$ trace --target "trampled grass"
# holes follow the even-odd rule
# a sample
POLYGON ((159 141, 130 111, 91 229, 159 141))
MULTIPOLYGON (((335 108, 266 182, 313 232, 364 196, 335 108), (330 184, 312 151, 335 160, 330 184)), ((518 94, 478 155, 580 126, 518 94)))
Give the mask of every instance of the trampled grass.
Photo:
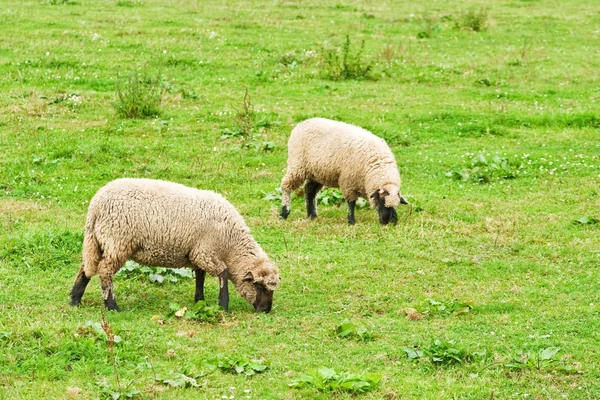
MULTIPOLYGON (((101 398, 116 392, 144 398, 245 398, 486 399, 545 398, 591 399, 600 397, 599 224, 573 221, 600 219, 599 8, 595 1, 393 2, 237 1, 5 1, 0 12, 0 343, 0 398, 101 398), (115 373, 105 334, 92 328, 101 322, 102 303, 97 278, 92 281, 79 308, 70 308, 68 295, 81 258, 81 242, 88 201, 104 183, 122 176, 165 179, 222 193, 241 211, 256 238, 281 268, 283 280, 270 315, 257 315, 232 289, 230 311, 216 324, 165 318, 171 302, 191 308, 195 286, 190 278, 156 285, 143 275, 116 279, 116 294, 123 312, 106 314, 118 342, 114 344, 115 373), (398 226, 380 227, 374 210, 358 209, 356 226, 346 226, 346 207, 320 205, 317 220, 306 220, 302 198, 295 199, 288 221, 278 219, 279 202, 262 199, 278 187, 286 164, 288 136, 293 124, 316 115, 361 125, 387 140, 396 155, 403 181, 402 193, 413 206, 400 209, 398 226), (157 78, 162 96, 158 118, 123 119, 116 112, 118 78, 140 73, 157 78), (339 389, 332 393, 313 386, 289 387, 323 366, 342 377, 381 376, 374 389, 359 395, 339 389), (429 346, 437 340, 481 356, 447 366, 408 359, 404 348, 429 346), (327 51, 341 56, 348 36, 354 56, 365 41, 359 65, 371 65, 368 79, 330 79, 327 51), (220 356, 235 360, 259 360, 269 367, 253 377, 203 370, 203 364, 220 356), (410 319, 403 310, 431 304, 428 299, 444 304, 465 303, 473 308, 459 315, 432 312, 410 319), (374 340, 349 340, 334 333, 346 319, 367 330, 374 340), (252 106, 243 137, 237 135, 246 87, 252 106), (514 360, 527 353, 531 360, 556 347, 547 368, 514 360), (184 381, 191 376, 200 387, 164 384, 155 377, 184 381), (463 21, 468 14, 478 18, 479 32, 463 21)), ((215 280, 207 280, 207 303, 216 305, 218 289, 215 280)))

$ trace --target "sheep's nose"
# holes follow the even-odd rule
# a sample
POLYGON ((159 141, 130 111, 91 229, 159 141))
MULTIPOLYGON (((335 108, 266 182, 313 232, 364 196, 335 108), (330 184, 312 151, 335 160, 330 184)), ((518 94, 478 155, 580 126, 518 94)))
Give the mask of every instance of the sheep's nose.
POLYGON ((268 304, 266 305, 262 305, 254 306, 256 312, 263 312, 268 313, 270 312, 272 308, 272 304, 268 304))

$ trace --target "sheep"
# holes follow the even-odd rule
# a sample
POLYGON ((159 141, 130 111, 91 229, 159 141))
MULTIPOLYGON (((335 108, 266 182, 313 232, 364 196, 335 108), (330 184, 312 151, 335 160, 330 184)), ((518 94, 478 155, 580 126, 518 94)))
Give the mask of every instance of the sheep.
POLYGON ((189 267, 195 270, 196 286, 195 301, 204 300, 204 281, 206 272, 220 279, 219 305, 227 311, 229 299, 228 280, 232 281, 240 295, 253 306, 257 312, 271 312, 273 293, 280 281, 278 269, 251 235, 249 229, 236 209, 223 196, 211 191, 194 189, 180 184, 160 180, 123 178, 112 181, 101 188, 91 200, 86 220, 83 244, 83 261, 71 291, 71 305, 79 305, 87 285, 94 275, 99 275, 105 307, 109 310, 119 311, 113 288, 113 276, 129 258, 141 264, 174 268, 189 267))
POLYGON ((355 224, 354 209, 358 197, 368 198, 372 207, 377 208, 380 224, 396 223, 397 219, 396 207, 400 204, 409 204, 400 194, 400 177, 394 156, 384 140, 359 127, 345 123, 321 118, 311 118, 300 123, 292 130, 288 144, 287 171, 281 182, 282 198, 281 218, 286 219, 290 212, 290 193, 306 181, 304 189, 308 217, 314 219, 317 215, 315 197, 322 186, 339 187, 349 207, 347 220, 350 225, 355 224))

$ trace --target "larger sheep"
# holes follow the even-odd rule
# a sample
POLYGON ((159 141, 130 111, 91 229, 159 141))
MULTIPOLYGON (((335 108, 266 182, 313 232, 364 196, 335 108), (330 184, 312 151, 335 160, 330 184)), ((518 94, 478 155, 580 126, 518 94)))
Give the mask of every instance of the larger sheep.
POLYGON ((103 186, 91 200, 86 221, 83 248, 83 263, 76 277, 71 293, 71 305, 79 305, 87 285, 94 275, 99 274, 104 303, 107 309, 119 311, 113 291, 113 276, 129 258, 141 264, 174 268, 189 267, 195 270, 196 278, 195 302, 204 299, 204 281, 206 272, 219 277, 220 285, 219 303, 226 311, 228 307, 228 279, 232 281, 241 296, 259 312, 269 312, 272 306, 273 292, 279 283, 279 270, 253 238, 242 217, 230 203, 217 193, 192 188, 179 184, 165 181, 145 179, 118 179, 103 186))
POLYGON ((354 209, 358 197, 368 198, 372 207, 378 209, 380 224, 386 224, 397 221, 396 207, 400 204, 408 204, 400 192, 401 181, 394 155, 384 140, 359 127, 345 123, 321 118, 311 118, 300 123, 292 130, 288 144, 287 171, 281 182, 282 196, 281 218, 287 218, 290 212, 290 193, 306 182, 304 189, 308 216, 313 219, 317 216, 315 198, 319 190, 324 186, 340 188, 344 198, 348 203, 348 224, 355 224, 354 209))

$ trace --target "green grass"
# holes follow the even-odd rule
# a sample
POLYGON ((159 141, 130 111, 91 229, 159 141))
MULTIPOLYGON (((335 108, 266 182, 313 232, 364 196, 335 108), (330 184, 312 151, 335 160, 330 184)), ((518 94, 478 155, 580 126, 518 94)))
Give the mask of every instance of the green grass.
MULTIPOLYGON (((233 291, 229 311, 218 324, 165 318, 171 302, 191 308, 194 292, 193 279, 154 284, 141 275, 116 279, 116 293, 122 312, 106 314, 115 334, 114 357, 122 392, 136 387, 144 398, 234 398, 238 399, 355 398, 353 393, 320 391, 314 387, 291 388, 289 384, 324 367, 344 376, 382 376, 372 391, 357 396, 367 399, 587 399, 600 398, 599 224, 573 222, 600 218, 600 132, 598 58, 600 15, 596 1, 467 1, 381 2, 251 1, 4 1, 0 14, 0 333, 0 399, 98 398, 119 388, 106 337, 81 327, 101 322, 102 302, 97 277, 91 283, 79 309, 68 306, 69 292, 81 259, 81 242, 88 201, 104 183, 122 176, 165 179, 222 193, 239 209, 259 242, 281 269, 282 287, 275 293, 273 313, 259 316, 233 291), (307 221, 302 199, 296 198, 288 221, 277 219, 279 203, 262 199, 278 187, 286 165, 288 135, 294 124, 315 115, 361 125, 387 140, 396 156, 403 180, 402 193, 415 209, 400 208, 398 226, 380 227, 375 210, 357 209, 357 225, 347 227, 345 206, 319 205, 319 218, 307 221), (162 96, 158 118, 122 119, 115 109, 118 79, 140 73, 157 78, 162 96), (487 356, 478 361, 448 366, 410 360, 403 349, 427 345, 438 339, 487 356), (322 49, 341 52, 348 36, 355 55, 364 39, 360 65, 371 65, 370 79, 330 80, 322 49), (269 368, 255 376, 200 372, 203 364, 219 355, 263 361, 269 368), (569 374, 555 368, 504 368, 521 354, 535 355, 557 346, 556 364, 575 366, 581 373, 569 374), (430 299, 447 305, 456 299, 473 307, 467 314, 429 313, 412 321, 401 309, 421 309, 430 299), (253 104, 248 138, 227 136, 237 130, 246 87, 253 104), (346 319, 373 334, 374 341, 346 340, 334 332, 346 319), (156 376, 194 377, 201 388, 170 387, 155 380, 156 376), (478 32, 462 20, 470 11, 485 28, 478 32)), ((207 281, 207 304, 217 304, 218 289, 215 278, 207 281)))

